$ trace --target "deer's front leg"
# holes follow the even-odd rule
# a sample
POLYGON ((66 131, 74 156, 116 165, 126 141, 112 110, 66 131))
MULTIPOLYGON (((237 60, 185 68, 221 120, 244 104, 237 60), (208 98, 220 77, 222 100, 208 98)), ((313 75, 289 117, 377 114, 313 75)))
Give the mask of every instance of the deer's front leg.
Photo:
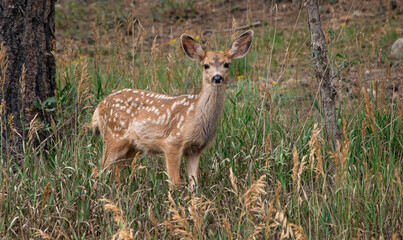
MULTIPOLYGON (((180 154, 176 151, 177 152, 171 151, 166 151, 165 154, 166 158, 166 162, 167 170, 169 177, 175 188, 176 187, 177 187, 180 182, 180 166, 181 154, 180 154)), ((171 188, 173 187, 172 185, 171 188)))
POLYGON ((200 157, 200 154, 195 154, 197 155, 186 156, 186 163, 187 173, 189 180, 189 190, 192 191, 193 191, 198 182, 198 173, 200 157))

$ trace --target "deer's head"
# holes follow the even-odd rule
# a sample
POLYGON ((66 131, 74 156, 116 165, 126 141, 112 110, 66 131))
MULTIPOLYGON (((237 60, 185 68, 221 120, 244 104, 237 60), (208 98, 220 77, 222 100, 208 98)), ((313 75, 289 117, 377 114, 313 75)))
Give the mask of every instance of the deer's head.
POLYGON ((181 37, 181 41, 184 53, 191 59, 200 62, 203 66, 203 84, 222 85, 227 83, 228 69, 232 60, 244 57, 250 49, 253 37, 253 31, 249 30, 240 35, 232 44, 230 48, 225 51, 209 52, 211 51, 204 51, 201 44, 188 35, 184 34, 181 37))

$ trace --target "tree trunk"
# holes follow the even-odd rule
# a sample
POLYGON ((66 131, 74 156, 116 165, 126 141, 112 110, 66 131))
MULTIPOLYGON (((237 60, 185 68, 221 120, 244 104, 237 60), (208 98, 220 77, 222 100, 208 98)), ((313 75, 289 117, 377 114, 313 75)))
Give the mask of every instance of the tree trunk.
POLYGON ((312 53, 314 60, 314 66, 316 78, 320 86, 321 99, 324 116, 324 119, 328 142, 331 147, 340 139, 341 133, 338 127, 337 121, 336 104, 335 99, 336 95, 336 91, 332 85, 330 71, 327 58, 327 49, 324 35, 321 28, 320 18, 318 6, 318 0, 307 0, 306 6, 308 18, 308 23, 310 32, 312 53))
POLYGON ((31 120, 38 114, 37 118, 48 123, 50 119, 49 113, 37 107, 42 104, 45 100, 53 96, 56 85, 55 80, 55 60, 52 53, 55 43, 55 26, 54 22, 55 16, 55 0, 0 0, 0 45, 4 45, 6 56, 8 63, 5 73, 0 84, 0 103, 4 103, 1 113, 1 142, 3 155, 6 151, 9 155, 11 149, 12 155, 21 157, 22 144, 26 139, 26 132, 30 125, 31 120))

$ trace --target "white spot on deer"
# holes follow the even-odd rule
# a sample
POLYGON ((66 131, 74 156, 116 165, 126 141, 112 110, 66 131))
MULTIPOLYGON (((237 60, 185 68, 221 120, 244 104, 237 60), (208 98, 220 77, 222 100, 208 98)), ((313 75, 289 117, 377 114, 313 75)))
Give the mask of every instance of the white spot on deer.
POLYGON ((138 96, 135 100, 137 102, 139 100, 138 96))
POLYGON ((146 99, 146 103, 149 103, 149 99, 146 99))
POLYGON ((127 114, 130 114, 131 110, 129 107, 126 111, 127 114))
POLYGON ((176 138, 177 137, 172 134, 174 133, 171 133, 168 137, 168 141, 171 142, 173 142, 176 138))
POLYGON ((167 109, 167 117, 166 118, 168 122, 170 119, 171 113, 169 109, 167 109))
POLYGON ((120 104, 116 104, 115 107, 120 107, 120 104))
POLYGON ((163 123, 162 120, 163 122, 162 117, 163 116, 159 116, 156 122, 156 124, 160 125, 161 124, 163 123))
POLYGON ((174 110, 176 106, 180 104, 184 104, 186 100, 184 97, 181 101, 174 102, 174 103, 171 108, 171 110, 174 110))
POLYGON ((133 97, 131 97, 126 101, 131 102, 133 98, 133 97))
POLYGON ((161 117, 161 119, 160 124, 164 124, 166 119, 166 115, 164 113, 161 117))
POLYGON ((134 117, 134 113, 131 113, 131 117, 133 118, 134 117))
POLYGON ((192 103, 188 109, 187 111, 187 115, 189 115, 192 110, 194 110, 194 103, 192 103))
POLYGON ((179 103, 178 102, 174 102, 174 103, 171 108, 172 112, 175 108, 179 103))
POLYGON ((115 117, 118 117, 118 113, 115 113, 115 117))
POLYGON ((181 129, 181 126, 184 120, 184 118, 183 114, 180 118, 179 123, 178 121, 177 128, 180 129, 181 129))

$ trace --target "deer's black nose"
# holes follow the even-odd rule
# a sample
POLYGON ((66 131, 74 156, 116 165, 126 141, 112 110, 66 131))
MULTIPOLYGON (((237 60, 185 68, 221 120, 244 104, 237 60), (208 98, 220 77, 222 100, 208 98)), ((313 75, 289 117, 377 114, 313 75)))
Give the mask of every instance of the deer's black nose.
POLYGON ((212 79, 212 83, 219 84, 223 82, 224 80, 223 76, 222 76, 218 74, 216 75, 214 75, 212 79))

